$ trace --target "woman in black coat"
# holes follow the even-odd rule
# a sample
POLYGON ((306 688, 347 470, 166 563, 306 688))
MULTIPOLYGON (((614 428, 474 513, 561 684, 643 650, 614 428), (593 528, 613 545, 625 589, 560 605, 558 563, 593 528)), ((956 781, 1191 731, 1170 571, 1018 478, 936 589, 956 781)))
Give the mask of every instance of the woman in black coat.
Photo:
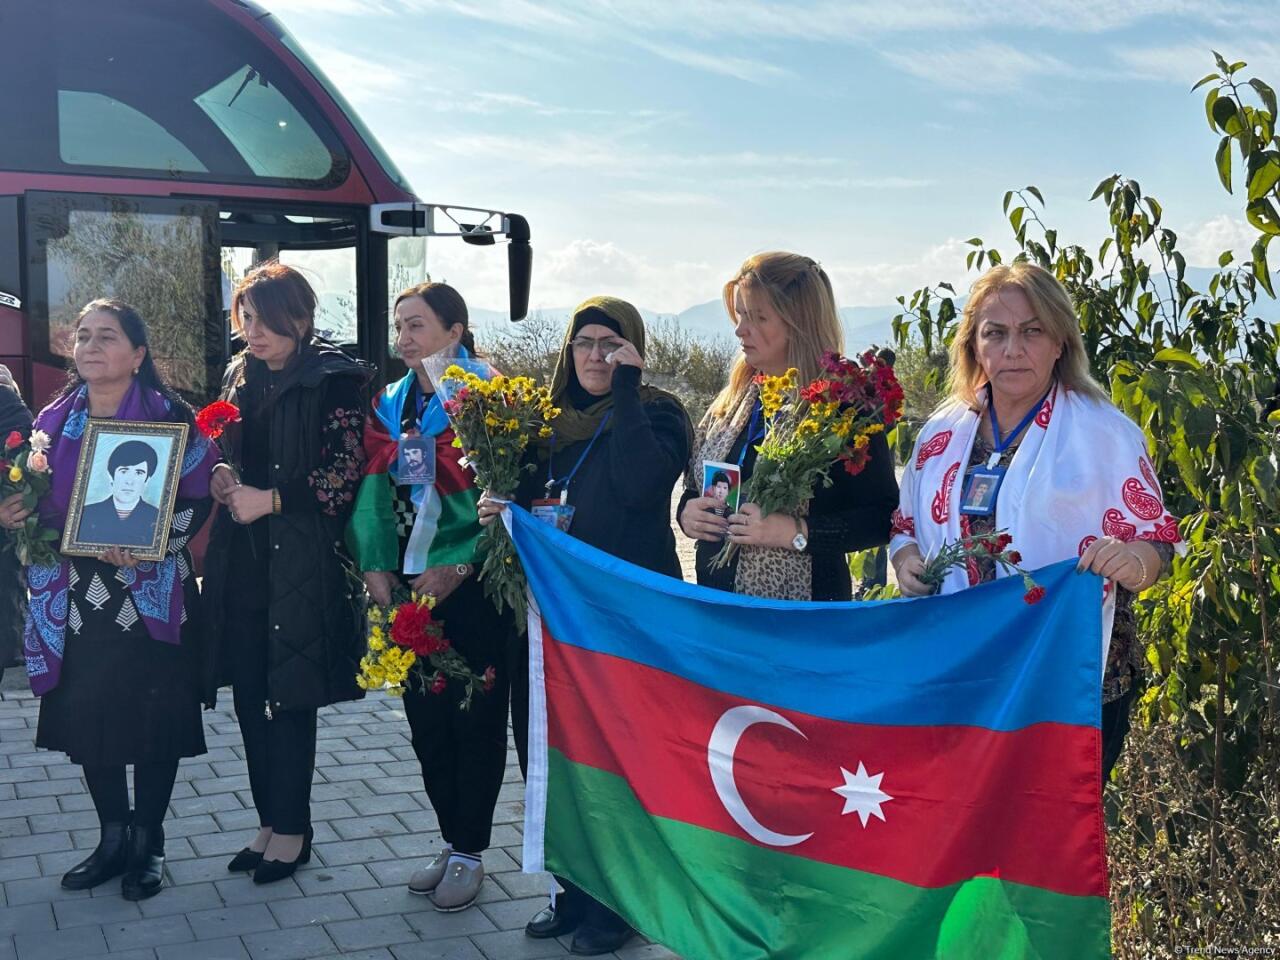
POLYGON ((355 682, 363 644, 351 585, 345 567, 344 530, 362 473, 366 370, 340 350, 314 337, 315 293, 299 272, 274 262, 252 271, 234 292, 231 321, 249 347, 232 361, 224 379, 223 398, 239 406, 243 422, 228 429, 237 468, 216 471, 212 493, 224 507, 216 518, 207 555, 205 584, 210 634, 220 645, 216 677, 233 685, 235 709, 244 740, 250 785, 261 826, 256 838, 229 863, 230 871, 253 871, 255 883, 266 883, 289 876, 311 857, 310 791, 314 768, 317 708, 363 695, 355 682))
MULTIPOLYGON (((0 679, 6 667, 19 663, 21 656, 23 622, 25 617, 26 591, 22 570, 12 550, 0 550, 0 679)), ((0 363, 0 440, 16 430, 25 440, 29 436, 32 422, 32 414, 25 404, 7 367, 0 363)))
MULTIPOLYGON (((535 449, 533 473, 527 473, 515 500, 527 508, 539 500, 555 501, 534 509, 550 522, 557 505, 570 535, 621 559, 677 579, 682 576, 670 520, 672 490, 689 457, 693 431, 687 414, 677 397, 642 383, 646 335, 640 313, 630 304, 613 297, 594 297, 578 306, 566 334, 552 382, 552 400, 563 412, 553 423, 554 435, 535 449)), ((621 918, 568 881, 559 879, 566 893, 530 920, 525 933, 532 938, 552 938, 573 932, 572 952, 577 955, 610 954, 629 939, 633 931, 621 918)), ((512 645, 512 723, 523 770, 527 745, 528 693, 528 647, 523 643, 512 645)), ((498 511, 497 505, 485 499, 480 505, 481 522, 492 522, 498 511)))

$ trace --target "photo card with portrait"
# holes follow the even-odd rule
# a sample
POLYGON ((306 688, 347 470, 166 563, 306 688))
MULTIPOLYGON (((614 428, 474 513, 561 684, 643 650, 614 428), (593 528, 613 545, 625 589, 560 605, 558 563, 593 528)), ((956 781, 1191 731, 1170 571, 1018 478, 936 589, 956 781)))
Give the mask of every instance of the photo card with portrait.
POLYGON ((87 419, 61 545, 64 556, 98 556, 111 547, 128 548, 137 560, 159 561, 164 558, 181 472, 188 431, 187 424, 100 419, 87 419))
POLYGON ((995 512, 997 494, 1005 473, 1004 468, 993 468, 979 467, 969 474, 964 487, 959 511, 965 515, 989 516, 995 512))
POLYGON ((720 501, 720 505, 711 510, 723 518, 737 512, 740 504, 741 488, 741 468, 735 464, 712 461, 703 461, 703 475, 702 496, 720 501))

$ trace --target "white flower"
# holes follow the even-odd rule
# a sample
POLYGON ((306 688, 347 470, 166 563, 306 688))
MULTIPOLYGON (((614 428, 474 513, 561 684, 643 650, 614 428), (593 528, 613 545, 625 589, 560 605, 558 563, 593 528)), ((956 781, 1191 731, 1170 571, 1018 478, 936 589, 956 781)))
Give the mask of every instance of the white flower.
POLYGON ((51 439, 48 434, 40 430, 33 430, 28 441, 33 452, 46 452, 51 444, 51 439))

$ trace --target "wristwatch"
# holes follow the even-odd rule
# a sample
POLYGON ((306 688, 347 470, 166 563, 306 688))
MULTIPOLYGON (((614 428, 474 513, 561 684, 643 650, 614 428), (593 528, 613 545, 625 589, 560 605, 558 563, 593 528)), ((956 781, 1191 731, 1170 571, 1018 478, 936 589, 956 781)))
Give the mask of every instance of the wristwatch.
POLYGON ((470 575, 472 569, 470 564, 464 563, 460 563, 455 566, 455 571, 457 575, 464 578, 470 575))
POLYGON ((801 552, 805 550, 808 544, 808 540, 803 531, 803 527, 801 519, 797 517, 795 520, 797 533, 791 542, 793 547, 797 552, 801 552))

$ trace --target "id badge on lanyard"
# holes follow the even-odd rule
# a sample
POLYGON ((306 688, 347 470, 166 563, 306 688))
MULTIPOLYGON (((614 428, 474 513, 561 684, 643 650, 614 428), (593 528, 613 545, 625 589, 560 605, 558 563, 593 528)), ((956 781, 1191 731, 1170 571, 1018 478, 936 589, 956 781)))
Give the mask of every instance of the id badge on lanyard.
POLYGON ((979 466, 967 475, 960 505, 960 514, 975 516, 992 516, 995 511, 998 491, 1007 471, 1005 467, 979 466))
POLYGON ((554 527, 562 532, 568 532, 571 526, 575 509, 574 507, 554 498, 532 500, 530 513, 536 519, 554 527))

